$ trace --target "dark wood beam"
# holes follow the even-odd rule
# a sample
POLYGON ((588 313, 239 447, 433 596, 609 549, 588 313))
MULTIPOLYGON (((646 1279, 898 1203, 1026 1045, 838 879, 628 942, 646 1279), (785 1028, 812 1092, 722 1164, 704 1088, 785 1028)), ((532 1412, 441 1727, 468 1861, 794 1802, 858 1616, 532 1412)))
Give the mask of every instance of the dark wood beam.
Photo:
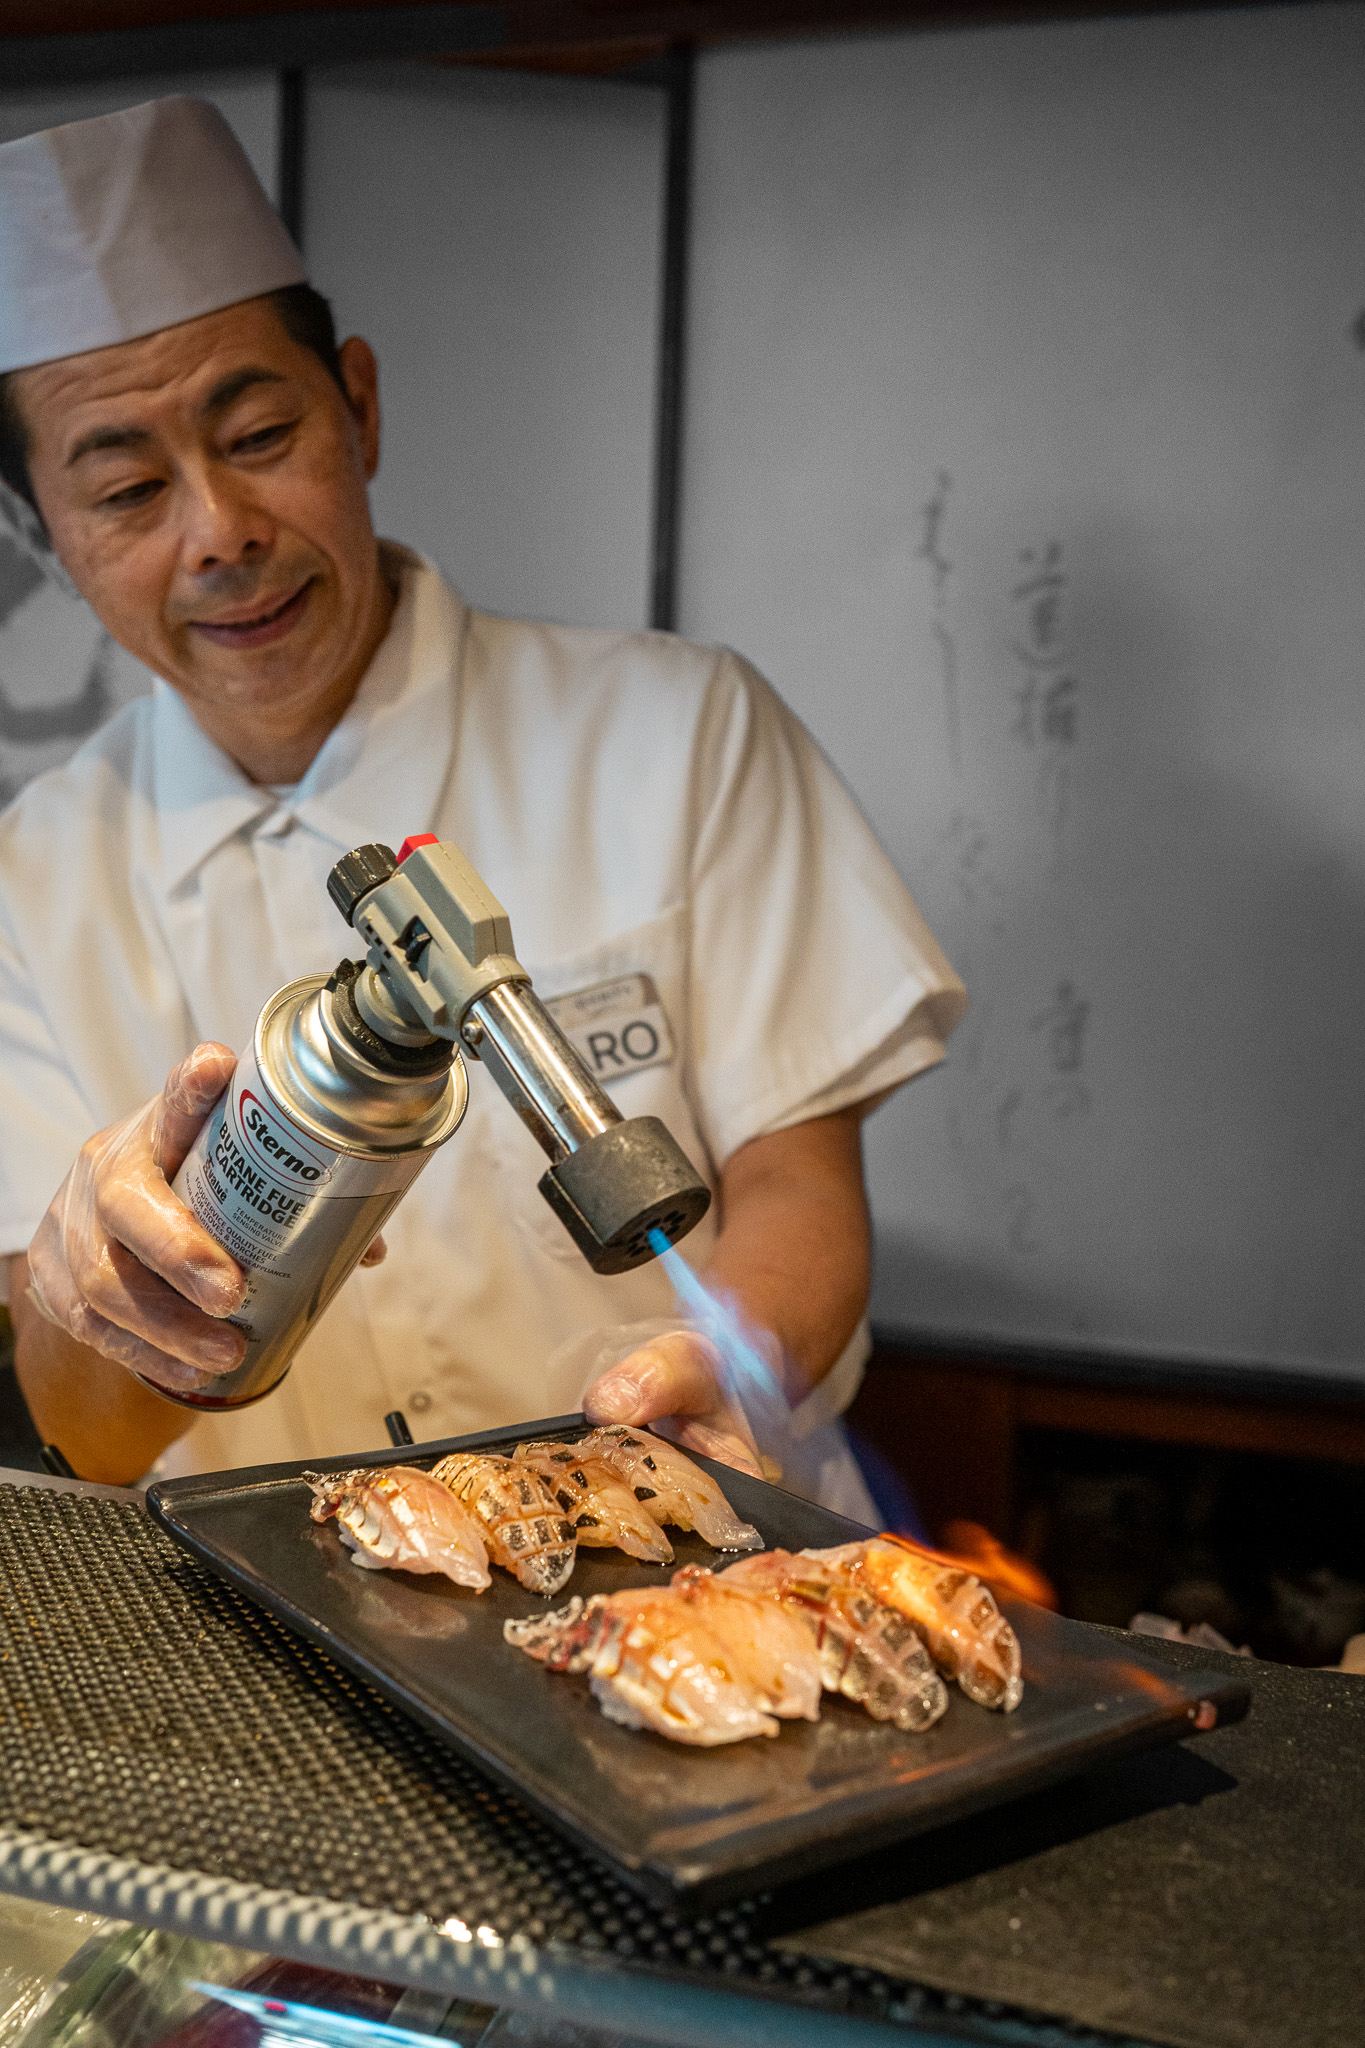
MULTIPOLYGON (((251 68, 295 69, 323 63, 418 58, 575 72, 611 72, 639 66, 673 48, 899 29, 943 29, 1109 15, 1208 11, 1208 0, 508 0, 496 6, 478 0, 0 0, 0 74, 10 87, 88 78, 176 70, 251 68)), ((1300 0, 1260 0, 1260 4, 1300 4, 1300 0)))
POLYGON ((325 7, 295 0, 287 7, 264 0, 144 0, 110 0, 110 5, 88 10, 86 0, 37 0, 0 0, 0 75, 8 89, 76 82, 97 78, 218 70, 304 70, 323 63, 382 61, 472 54, 508 46, 509 30, 506 8, 460 0, 410 0, 394 5, 332 0, 325 7), (99 25, 51 31, 64 12, 78 23, 94 12, 99 25))
POLYGON ((1016 1523, 1020 1431, 1031 1430, 1264 1455, 1341 1465, 1365 1466, 1365 1390, 1319 1379, 1299 1388, 1289 1375, 1258 1375, 1243 1384, 1223 1372, 1219 1389, 1182 1384, 1171 1366, 1152 1361, 1137 1370, 1092 1361, 1095 1378, 1078 1378, 1076 1360, 1020 1352, 961 1356, 879 1343, 848 1419, 908 1483, 934 1541, 943 1541, 946 1523, 957 1516, 978 1521, 1006 1541, 1021 1542, 1025 1533, 1016 1523))
POLYGON ((657 630, 677 631, 685 397, 685 347, 689 267, 695 58, 692 49, 676 47, 663 61, 668 68, 664 196, 661 248, 660 322, 657 379, 654 492, 649 624, 657 630))

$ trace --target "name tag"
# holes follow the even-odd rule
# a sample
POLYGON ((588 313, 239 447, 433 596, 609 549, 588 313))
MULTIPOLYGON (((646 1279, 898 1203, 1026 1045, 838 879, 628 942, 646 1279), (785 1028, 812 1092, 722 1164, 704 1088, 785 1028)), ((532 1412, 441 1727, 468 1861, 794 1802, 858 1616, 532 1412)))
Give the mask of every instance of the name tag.
POLYGON ((633 973, 546 1001, 546 1007, 596 1079, 605 1084, 625 1075, 670 1063, 676 1057, 670 1029, 651 976, 633 973))

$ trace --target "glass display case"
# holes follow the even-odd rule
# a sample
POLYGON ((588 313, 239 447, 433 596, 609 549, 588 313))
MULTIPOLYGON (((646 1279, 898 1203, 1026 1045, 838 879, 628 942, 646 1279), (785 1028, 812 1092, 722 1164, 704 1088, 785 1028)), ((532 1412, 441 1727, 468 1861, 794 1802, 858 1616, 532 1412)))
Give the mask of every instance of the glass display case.
POLYGON ((259 2048, 405 2048, 430 2039, 464 2048, 648 2048, 642 2037, 603 2031, 544 2015, 532 2015, 267 1956, 191 1936, 149 1929, 67 1908, 0 1895, 0 2048, 259 2048), (214 1988, 233 1998, 214 1998, 214 1988))

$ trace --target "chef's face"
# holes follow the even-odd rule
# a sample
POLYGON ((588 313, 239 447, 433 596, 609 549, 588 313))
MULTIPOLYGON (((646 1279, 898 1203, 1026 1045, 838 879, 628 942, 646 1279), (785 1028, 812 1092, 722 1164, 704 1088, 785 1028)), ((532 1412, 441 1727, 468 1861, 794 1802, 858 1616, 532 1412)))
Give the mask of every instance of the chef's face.
POLYGON ((379 424, 376 363, 367 343, 352 339, 341 349, 344 394, 317 355, 289 337, 268 299, 254 299, 132 342, 25 370, 14 380, 35 494, 58 556, 111 635, 186 697, 211 735, 248 766, 260 751, 255 740, 302 744, 295 774, 344 709, 388 621, 391 602, 381 580, 365 490, 378 461, 379 424))

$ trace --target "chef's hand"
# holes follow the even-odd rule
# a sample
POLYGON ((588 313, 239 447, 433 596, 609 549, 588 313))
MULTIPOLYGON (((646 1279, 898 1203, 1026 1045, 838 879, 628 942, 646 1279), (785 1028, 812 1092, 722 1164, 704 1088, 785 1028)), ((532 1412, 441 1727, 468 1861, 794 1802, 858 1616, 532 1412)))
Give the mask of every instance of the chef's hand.
POLYGON ((86 1141, 33 1239, 28 1255, 31 1299, 48 1319, 84 1345, 170 1391, 197 1391, 240 1364, 245 1348, 244 1333, 222 1321, 240 1307, 246 1286, 242 1270, 171 1191, 170 1184, 206 1117, 232 1077, 237 1057, 221 1044, 201 1043, 172 1071, 160 1096, 86 1141))
POLYGON ((710 1340, 693 1332, 679 1331, 652 1338, 598 1378, 583 1395, 583 1410, 590 1422, 649 1426, 684 1447, 761 1478, 763 1474, 754 1440, 742 1413, 726 1400, 721 1389, 718 1356, 710 1340))

